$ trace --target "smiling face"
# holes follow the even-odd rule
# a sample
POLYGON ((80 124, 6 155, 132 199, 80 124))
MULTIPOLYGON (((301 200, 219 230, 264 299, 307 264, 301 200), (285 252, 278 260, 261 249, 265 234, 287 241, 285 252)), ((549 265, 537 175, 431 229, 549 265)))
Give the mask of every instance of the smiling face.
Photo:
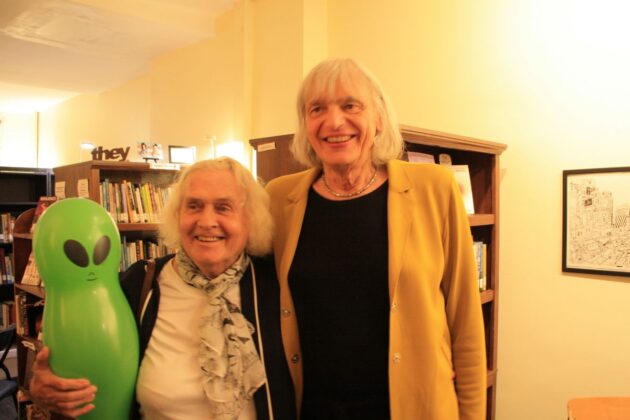
POLYGON ((248 239, 248 228, 245 213, 245 193, 229 170, 199 170, 190 174, 182 187, 182 195, 179 213, 179 228, 182 247, 186 253, 204 274, 211 277, 215 277, 223 272, 234 263, 244 250, 248 239))
POLYGON ((120 238, 116 225, 104 208, 91 200, 74 198, 70 198, 55 203, 42 215, 36 226, 33 243, 36 263, 47 289, 67 290, 117 282, 120 257, 120 238))
POLYGON ((314 151, 323 164, 324 168, 337 166, 362 168, 371 166, 371 153, 376 132, 380 130, 380 122, 368 90, 359 88, 360 84, 348 83, 347 79, 363 80, 364 76, 356 72, 338 80, 333 91, 310 95, 305 104, 305 123, 309 142, 314 151))

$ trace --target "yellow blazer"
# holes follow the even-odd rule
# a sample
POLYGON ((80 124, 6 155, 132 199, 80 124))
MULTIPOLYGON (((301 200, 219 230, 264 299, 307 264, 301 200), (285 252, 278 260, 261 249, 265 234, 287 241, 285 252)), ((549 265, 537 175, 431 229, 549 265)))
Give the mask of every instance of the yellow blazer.
MULTIPOLYGON (((450 171, 438 165, 414 164, 392 160, 387 166, 388 176, 389 293, 390 297, 389 376, 390 409, 392 420, 422 419, 427 420, 485 420, 486 402, 486 363, 483 319, 469 224, 457 185, 450 171)), ((298 408, 301 404, 303 385, 300 344, 293 302, 288 282, 288 274, 296 249, 306 208, 309 188, 320 172, 317 168, 273 179, 266 187, 271 197, 271 209, 275 224, 274 251, 281 292, 281 324, 283 343, 295 388, 298 408)))

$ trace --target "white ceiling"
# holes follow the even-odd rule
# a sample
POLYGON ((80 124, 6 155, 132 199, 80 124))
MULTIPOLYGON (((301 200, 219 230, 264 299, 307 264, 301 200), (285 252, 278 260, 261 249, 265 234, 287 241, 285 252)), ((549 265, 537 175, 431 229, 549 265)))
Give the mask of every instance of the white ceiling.
POLYGON ((146 72, 152 58, 167 52, 214 36, 214 19, 234 6, 238 0, 0 0, 0 112, 37 111, 78 94, 99 92, 117 86, 146 72))

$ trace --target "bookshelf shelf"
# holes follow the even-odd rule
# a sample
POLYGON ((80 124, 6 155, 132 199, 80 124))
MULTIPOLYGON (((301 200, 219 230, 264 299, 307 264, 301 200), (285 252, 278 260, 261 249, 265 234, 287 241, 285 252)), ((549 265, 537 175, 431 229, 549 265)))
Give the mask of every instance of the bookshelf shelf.
POLYGON ((45 288, 40 286, 29 285, 19 284, 21 283, 16 283, 15 285, 15 289, 23 291, 40 298, 43 299, 45 298, 45 288))
POLYGON ((496 384, 496 371, 488 371, 487 376, 487 381, 488 387, 494 387, 496 384))
POLYGON ((495 214, 473 214, 469 216, 469 223, 471 227, 476 226, 487 226, 495 224, 495 214))
POLYGON ((30 233, 20 233, 14 232, 14 238, 32 240, 32 234, 30 233))
POLYGON ((157 232, 159 225, 158 223, 118 223, 117 225, 120 232, 135 232, 142 231, 157 232))
POLYGON ((2 204, 3 206, 14 207, 31 207, 36 205, 38 201, 18 201, 20 202, 3 201, 2 204))
POLYGON ((490 289, 480 292, 481 299, 481 303, 484 304, 491 302, 494 300, 494 290, 490 289))
MULTIPOLYGON (((499 283, 498 257, 499 249, 499 157, 506 148, 504 144, 408 126, 399 126, 408 150, 432 155, 436 158, 443 153, 450 155, 453 165, 467 165, 469 169, 474 206, 476 213, 468 216, 473 240, 486 244, 486 277, 487 289, 480 292, 486 337, 486 351, 488 367, 487 420, 495 419, 496 386, 497 376, 498 289, 499 283)), ((291 157, 289 146, 292 135, 281 136, 249 140, 250 144, 257 150, 256 161, 258 175, 266 181, 278 176, 299 171, 303 168, 291 157)))

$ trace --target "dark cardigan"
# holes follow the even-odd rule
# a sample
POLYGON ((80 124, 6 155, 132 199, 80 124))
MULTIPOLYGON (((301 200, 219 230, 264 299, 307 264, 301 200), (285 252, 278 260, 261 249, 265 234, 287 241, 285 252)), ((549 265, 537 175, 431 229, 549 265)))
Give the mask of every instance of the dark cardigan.
MULTIPOLYGON (((259 258, 253 257, 252 261, 255 268, 259 319, 262 333, 266 372, 272 400, 273 415, 276 420, 296 420, 295 394, 283 350, 280 327, 279 289, 272 257, 259 258)), ((140 349, 140 361, 144 355, 156 321, 160 297, 160 289, 157 279, 163 267, 174 255, 156 259, 156 269, 152 284, 152 293, 139 327, 140 349)), ((144 305, 140 301, 141 287, 145 275, 146 259, 135 263, 121 275, 121 285, 131 307, 133 314, 137 313, 138 307, 144 305)), ((254 300, 251 270, 248 268, 240 282, 241 305, 243 314, 255 327, 254 300)), ((258 420, 268 420, 267 395, 264 385, 253 394, 258 420)), ((138 402, 136 402, 132 415, 134 419, 140 418, 138 402)), ((259 339, 258 331, 253 334, 253 338, 257 343, 259 339)))

